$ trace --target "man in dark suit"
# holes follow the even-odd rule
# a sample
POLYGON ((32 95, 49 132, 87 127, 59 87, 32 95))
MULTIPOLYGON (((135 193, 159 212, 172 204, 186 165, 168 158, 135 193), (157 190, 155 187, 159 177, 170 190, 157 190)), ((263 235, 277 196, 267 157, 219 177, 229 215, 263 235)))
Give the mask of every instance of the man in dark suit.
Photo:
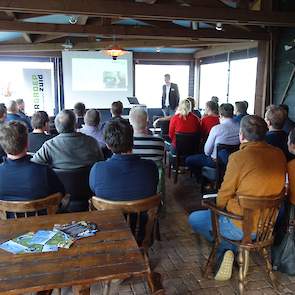
POLYGON ((164 78, 165 80, 165 84, 163 85, 162 104, 162 109, 165 116, 175 115, 174 114, 179 103, 179 92, 177 84, 173 83, 170 82, 170 74, 165 74, 164 78))

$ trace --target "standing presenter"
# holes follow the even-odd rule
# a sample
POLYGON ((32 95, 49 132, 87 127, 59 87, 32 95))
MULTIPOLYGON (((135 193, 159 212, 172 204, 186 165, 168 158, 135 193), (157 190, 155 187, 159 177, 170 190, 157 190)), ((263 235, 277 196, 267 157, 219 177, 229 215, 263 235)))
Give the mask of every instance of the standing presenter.
POLYGON ((169 116, 174 115, 179 103, 179 92, 177 84, 173 83, 170 82, 170 74, 165 74, 164 76, 165 84, 163 85, 162 100, 162 109, 165 116, 169 116))

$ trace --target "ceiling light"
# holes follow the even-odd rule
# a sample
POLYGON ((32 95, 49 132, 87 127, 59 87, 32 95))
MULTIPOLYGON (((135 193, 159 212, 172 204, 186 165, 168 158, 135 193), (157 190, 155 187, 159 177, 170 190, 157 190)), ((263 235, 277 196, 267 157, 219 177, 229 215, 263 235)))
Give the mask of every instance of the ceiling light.
POLYGON ((223 30, 223 26, 221 22, 217 22, 216 25, 216 30, 221 31, 223 30))
POLYGON ((79 17, 79 16, 78 16, 73 15, 69 16, 69 23, 73 25, 76 24, 77 24, 79 17))
POLYGON ((109 49, 105 50, 105 53, 110 56, 111 56, 113 60, 117 60, 118 57, 123 55, 127 53, 127 52, 120 47, 116 45, 112 46, 109 49))
POLYGON ((60 45, 65 49, 63 50, 67 51, 73 48, 73 42, 72 44, 71 40, 67 39, 64 44, 60 45))

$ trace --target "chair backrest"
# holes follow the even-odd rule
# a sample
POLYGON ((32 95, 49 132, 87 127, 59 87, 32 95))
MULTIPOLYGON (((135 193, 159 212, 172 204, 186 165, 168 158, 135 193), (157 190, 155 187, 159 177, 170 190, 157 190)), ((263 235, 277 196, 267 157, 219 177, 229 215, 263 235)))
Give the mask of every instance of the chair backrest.
POLYGON ((32 201, 8 201, 0 200, 0 218, 3 219, 13 218, 36 216, 39 216, 39 212, 46 211, 45 213, 48 215, 51 215, 56 213, 59 207, 59 205, 63 197, 62 193, 57 193, 47 197, 39 199, 32 201))
POLYGON ((195 154, 198 152, 200 141, 200 133, 196 132, 198 133, 176 133, 176 152, 177 156, 187 156, 195 154))
POLYGON ((276 221, 280 208, 285 196, 285 189, 283 189, 280 194, 264 197, 242 196, 238 196, 239 203, 243 211, 243 221, 242 225, 244 236, 242 243, 245 244, 251 243, 251 232, 253 228, 257 228, 256 239, 254 245, 263 247, 271 245, 273 240, 273 232, 276 221), (253 223, 257 220, 257 225, 253 223))
POLYGON ((139 235, 141 234, 140 231, 141 219, 142 213, 147 213, 147 221, 145 225, 144 237, 141 246, 147 251, 151 244, 151 240, 153 237, 153 233, 155 229, 155 223, 157 219, 158 214, 158 209, 161 202, 161 198, 160 193, 156 195, 143 199, 132 201, 112 201, 101 198, 96 196, 92 197, 90 204, 90 209, 94 208, 98 210, 120 210, 126 217, 127 222, 131 227, 131 222, 135 224, 134 228, 131 228, 136 240, 139 241, 140 239, 139 235))
POLYGON ((157 125, 159 126, 160 129, 161 127, 161 136, 164 137, 166 136, 166 138, 169 134, 169 130, 170 120, 160 120, 157 125))
POLYGON ((64 186, 66 193, 70 195, 69 211, 75 212, 80 211, 88 211, 88 201, 93 194, 89 186, 89 176, 91 167, 89 166, 81 168, 77 169, 69 170, 54 169, 55 172, 60 180, 64 186))
POLYGON ((217 184, 217 188, 220 188, 221 184, 223 181, 228 160, 229 155, 239 150, 240 145, 234 145, 222 144, 218 144, 217 147, 217 152, 216 167, 217 171, 216 175, 217 179, 216 178, 217 184))

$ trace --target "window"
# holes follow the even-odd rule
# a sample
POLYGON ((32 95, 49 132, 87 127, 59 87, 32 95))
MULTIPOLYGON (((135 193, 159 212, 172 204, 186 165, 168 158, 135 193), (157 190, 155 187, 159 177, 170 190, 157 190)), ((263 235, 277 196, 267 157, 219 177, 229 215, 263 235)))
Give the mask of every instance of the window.
POLYGON ((249 104, 248 113, 253 114, 254 112, 256 79, 257 63, 257 57, 251 58, 235 60, 228 62, 221 62, 201 65, 200 72, 200 95, 199 108, 204 109, 206 101, 210 100, 212 96, 217 96, 220 103, 228 102, 232 104, 237 101, 247 100, 249 104))
POLYGON ((54 93, 54 67, 53 62, 34 62, 22 61, 24 62, 16 61, 0 61, 0 101, 5 103, 9 100, 14 100, 20 98, 24 99, 27 114, 32 115, 37 110, 45 110, 49 115, 53 115, 55 106, 54 93))
POLYGON ((162 87, 164 84, 164 75, 168 73, 171 75, 171 82, 177 84, 179 89, 180 94, 180 98, 183 99, 187 97, 189 93, 189 65, 151 65, 141 64, 135 66, 135 95, 138 99, 141 104, 145 104, 147 107, 154 108, 161 108, 162 87))
POLYGON ((222 103, 227 101, 227 92, 228 70, 228 62, 222 62, 218 63, 207 64, 201 65, 200 82, 200 93, 199 108, 204 109, 207 101, 211 99, 212 96, 216 96, 219 98, 219 102, 222 103))
POLYGON ((229 93, 228 102, 234 104, 235 101, 239 101, 246 100, 249 104, 248 111, 250 114, 254 113, 255 92, 256 84, 257 59, 258 58, 251 58, 249 59, 235 60, 230 62, 230 68, 229 89, 229 93))

